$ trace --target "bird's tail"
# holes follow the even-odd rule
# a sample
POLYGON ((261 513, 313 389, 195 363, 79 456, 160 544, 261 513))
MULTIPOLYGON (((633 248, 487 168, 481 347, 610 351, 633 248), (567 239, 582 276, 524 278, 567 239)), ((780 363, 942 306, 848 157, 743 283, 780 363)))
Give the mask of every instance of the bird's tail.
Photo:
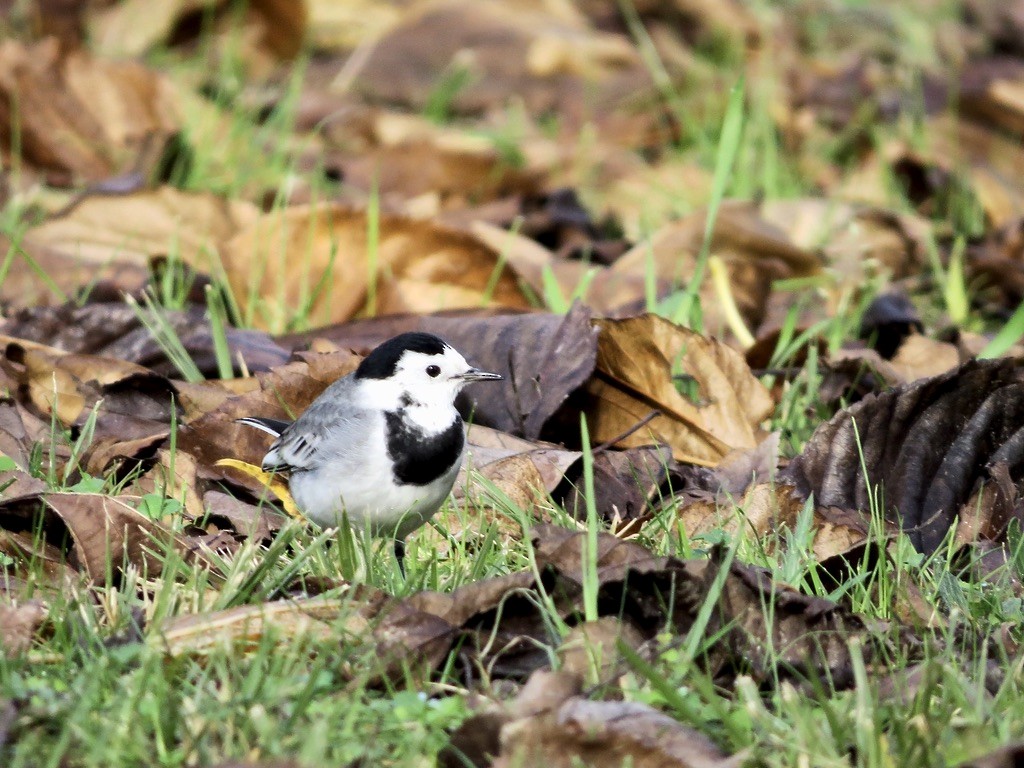
POLYGON ((269 434, 276 438, 280 436, 285 429, 289 426, 291 422, 274 419, 258 417, 245 417, 234 420, 238 423, 244 424, 260 430, 269 434))

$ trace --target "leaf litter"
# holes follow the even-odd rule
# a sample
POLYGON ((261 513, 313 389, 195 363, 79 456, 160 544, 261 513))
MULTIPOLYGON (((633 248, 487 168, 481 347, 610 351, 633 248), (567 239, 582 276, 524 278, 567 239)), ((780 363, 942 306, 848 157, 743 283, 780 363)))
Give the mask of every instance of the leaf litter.
MULTIPOLYGON (((984 656, 987 704, 1009 691, 1020 644, 1011 613, 1021 594, 1020 347, 987 361, 992 327, 1012 326, 1020 297, 1020 65, 1016 15, 975 3, 934 29, 891 11, 799 4, 772 21, 740 3, 516 4, 493 0, 338 7, 323 3, 219 3, 19 4, 0 24, 0 203, 4 205, 0 384, 0 655, 27 669, 75 654, 60 639, 85 630, 112 644, 127 613, 144 617, 130 638, 167 662, 215 666, 222 653, 247 664, 268 649, 342 653, 340 685, 478 702, 440 751, 441 765, 734 765, 826 754, 832 742, 765 755, 794 698, 827 695, 838 762, 873 746, 841 732, 844 695, 929 697, 934 658, 962 660, 961 682, 984 656), (257 470, 267 438, 233 423, 242 414, 291 419, 379 342, 409 329, 437 333, 504 381, 458 402, 470 422, 468 458, 450 504, 419 538, 432 577, 401 585, 382 576, 374 554, 296 523, 286 484, 257 470), (747 147, 720 207, 711 202, 716 174, 700 156, 713 154, 724 94, 746 68, 747 147), (714 278, 694 287, 703 315, 666 320, 707 256, 714 278), (175 63, 151 67, 126 58, 157 49, 175 63), (978 590, 1008 596, 980 619, 978 590), (761 65, 770 59, 781 75, 770 89, 761 65), (447 574, 444 563, 463 557, 466 572, 447 574), (153 337, 154 322, 182 345, 153 337), (72 612, 94 617, 72 630, 72 612), (934 59, 914 46, 928 38, 934 59)), ((0 758, 49 722, 35 699, 0 689, 0 758)), ((963 765, 1010 765, 1017 747, 988 741, 957 757, 963 765)), ((889 720, 879 725, 885 746, 914 740, 889 720)), ((257 747, 210 757, 273 761, 257 747)))

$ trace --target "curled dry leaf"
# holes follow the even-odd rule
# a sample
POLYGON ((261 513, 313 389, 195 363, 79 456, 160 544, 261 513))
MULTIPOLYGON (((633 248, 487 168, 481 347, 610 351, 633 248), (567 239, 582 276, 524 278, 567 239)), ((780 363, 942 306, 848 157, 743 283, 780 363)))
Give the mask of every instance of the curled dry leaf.
POLYGON ((230 200, 207 192, 186 192, 166 185, 155 189, 122 194, 91 194, 84 196, 68 209, 51 217, 28 231, 25 238, 26 244, 45 246, 96 267, 109 264, 124 264, 148 267, 152 257, 174 256, 199 270, 210 271, 216 264, 214 257, 232 236, 256 219, 258 211, 254 204, 241 200, 230 200))
POLYGON ((468 429, 466 459, 454 486, 453 495, 456 500, 465 499, 471 507, 488 501, 492 492, 490 486, 494 486, 519 509, 530 510, 561 483, 566 470, 579 459, 580 453, 563 449, 556 445, 530 441, 474 424, 468 429))
POLYGON ((528 304, 511 271, 502 264, 498 253, 471 235, 427 222, 381 213, 376 222, 379 234, 372 243, 368 234, 372 229, 366 212, 333 205, 314 207, 303 206, 268 213, 234 238, 225 252, 224 266, 236 296, 259 295, 261 312, 252 322, 263 327, 286 328, 301 314, 318 323, 342 322, 370 309, 378 313, 425 312, 458 307, 502 306, 526 308, 528 304))
POLYGON ((93 437, 82 458, 87 465, 97 468, 90 455, 95 449, 110 459, 150 449, 166 437, 170 422, 178 413, 170 382, 140 366, 117 359, 86 355, 66 354, 58 350, 17 340, 7 344, 0 361, 0 367, 13 384, 17 397, 47 420, 52 416, 65 427, 82 426, 95 415, 93 437))
POLYGON ((63 55, 54 39, 45 40, 30 47, 9 39, 0 44, 0 149, 8 167, 13 146, 20 148, 20 161, 44 175, 51 185, 68 186, 81 181, 97 181, 131 170, 148 176, 156 167, 169 144, 179 131, 176 100, 168 80, 137 63, 102 61, 82 49, 63 55))
POLYGON ((586 381, 593 371, 597 342, 597 330, 591 327, 591 312, 583 305, 576 305, 564 316, 541 313, 507 314, 456 312, 427 316, 406 316, 371 319, 276 339, 282 346, 293 349, 317 338, 327 339, 337 345, 366 351, 398 333, 414 330, 435 333, 457 348, 477 367, 502 374, 504 380, 466 389, 463 402, 471 403, 474 422, 529 439, 537 438, 570 395, 586 381))
MULTIPOLYGON (((970 362, 946 374, 898 387, 867 398, 839 414, 819 428, 783 474, 803 495, 814 493, 816 504, 869 513, 876 490, 880 488, 887 518, 902 525, 918 549, 930 553, 942 541, 953 520, 978 486, 989 478, 989 468, 1001 463, 1016 469, 1024 459, 1024 362, 1018 359, 970 362)), ((989 536, 999 536, 1002 532, 981 524, 989 536)))
POLYGON ((754 378, 742 355, 718 341, 677 326, 653 314, 622 320, 596 320, 595 325, 600 329, 596 373, 585 385, 587 423, 593 443, 615 440, 619 446, 668 445, 677 460, 708 466, 715 465, 733 448, 753 448, 759 441, 759 425, 769 414, 774 405, 768 391, 754 378), (675 382, 680 375, 699 389, 692 401, 682 394, 675 382), (655 409, 659 414, 636 430, 655 409))

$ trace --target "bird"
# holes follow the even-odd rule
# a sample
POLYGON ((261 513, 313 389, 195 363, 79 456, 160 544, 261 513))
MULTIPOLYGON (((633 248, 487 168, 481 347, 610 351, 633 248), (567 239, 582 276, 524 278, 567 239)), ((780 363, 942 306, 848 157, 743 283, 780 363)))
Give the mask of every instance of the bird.
POLYGON ((404 573, 405 538, 435 515, 452 489, 465 449, 465 425, 454 403, 459 391, 472 382, 501 380, 501 375, 473 368, 457 350, 434 334, 410 331, 391 338, 373 349, 352 373, 335 381, 293 422, 255 416, 236 419, 240 423, 267 432, 275 438, 261 462, 264 472, 288 473, 289 490, 298 508, 307 518, 325 528, 340 525, 344 514, 353 527, 369 531, 375 537, 392 537, 399 566, 404 573))

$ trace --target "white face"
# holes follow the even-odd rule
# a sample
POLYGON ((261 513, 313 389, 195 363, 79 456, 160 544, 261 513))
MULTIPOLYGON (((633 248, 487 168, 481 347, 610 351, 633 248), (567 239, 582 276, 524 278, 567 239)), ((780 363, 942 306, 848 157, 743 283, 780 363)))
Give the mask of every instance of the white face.
POLYGON ((421 406, 444 413, 450 412, 459 391, 470 382, 463 377, 473 369, 461 354, 450 347, 446 347, 443 354, 428 354, 411 351, 404 352, 398 362, 394 375, 386 379, 367 380, 366 395, 376 407, 391 410, 421 406))

